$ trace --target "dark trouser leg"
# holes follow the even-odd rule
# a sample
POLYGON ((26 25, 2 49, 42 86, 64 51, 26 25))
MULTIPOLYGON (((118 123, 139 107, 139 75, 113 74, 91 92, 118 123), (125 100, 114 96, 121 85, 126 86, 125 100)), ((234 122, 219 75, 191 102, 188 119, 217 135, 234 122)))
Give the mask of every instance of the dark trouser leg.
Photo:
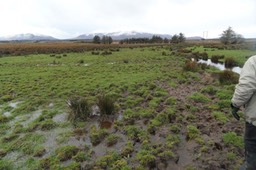
POLYGON ((245 132, 245 138, 244 136, 245 144, 245 149, 246 163, 247 165, 246 170, 256 170, 256 126, 253 125, 249 123, 246 123, 245 132))

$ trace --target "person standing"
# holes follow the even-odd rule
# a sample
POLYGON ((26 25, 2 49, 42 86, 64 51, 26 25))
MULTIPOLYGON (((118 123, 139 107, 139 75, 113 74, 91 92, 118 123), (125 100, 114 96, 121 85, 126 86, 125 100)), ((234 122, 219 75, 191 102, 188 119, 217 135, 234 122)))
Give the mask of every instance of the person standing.
POLYGON ((244 138, 245 148, 245 166, 246 170, 256 170, 256 55, 254 55, 249 58, 245 63, 243 67, 240 75, 239 82, 236 86, 235 89, 233 96, 231 100, 231 107, 233 116, 238 120, 240 119, 239 115, 237 113, 240 107, 244 106, 245 108, 245 121, 246 119, 245 128, 244 138))

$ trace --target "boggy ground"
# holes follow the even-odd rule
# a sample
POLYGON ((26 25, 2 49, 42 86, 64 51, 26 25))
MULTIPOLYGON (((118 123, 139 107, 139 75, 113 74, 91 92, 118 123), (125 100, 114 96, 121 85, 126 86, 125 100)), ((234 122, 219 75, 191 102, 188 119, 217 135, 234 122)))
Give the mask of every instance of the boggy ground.
POLYGON ((149 169, 169 170, 184 169, 190 170, 197 169, 237 169, 243 162, 243 120, 238 122, 231 116, 229 106, 235 84, 221 84, 217 78, 218 71, 211 68, 202 69, 198 66, 194 71, 183 71, 186 58, 171 54, 170 48, 157 47, 153 48, 123 49, 108 56, 93 56, 89 53, 77 54, 70 54, 53 60, 51 56, 27 56, 23 58, 26 62, 14 57, 12 62, 1 57, 3 69, 0 80, 6 88, 1 90, 1 104, 0 127, 1 141, 0 150, 0 169, 104 169, 125 170, 134 169, 138 170, 149 169), (67 118, 69 113, 65 100, 72 94, 83 96, 87 98, 96 114, 85 121, 70 122, 67 118), (100 113, 96 104, 97 95, 102 92, 107 93, 115 98, 115 114, 111 116, 99 116, 100 113), (16 66, 14 70, 10 70, 10 66, 16 66), (164 49, 166 55, 161 55, 164 49), (54 62, 54 67, 48 64, 54 62))
MULTIPOLYGON (((213 85, 219 86, 217 81, 208 73, 204 73, 188 79, 189 80, 174 87, 169 86, 167 82, 155 81, 156 87, 150 91, 150 94, 156 95, 156 88, 160 88, 169 94, 164 97, 160 100, 156 109, 153 113, 145 113, 140 115, 136 113, 130 113, 130 109, 125 110, 123 113, 119 112, 119 119, 113 120, 113 124, 108 124, 105 122, 111 122, 111 119, 103 122, 108 125, 102 127, 100 121, 91 121, 84 129, 85 131, 96 125, 99 129, 104 128, 108 129, 108 134, 118 136, 114 143, 109 145, 109 138, 104 139, 99 144, 93 145, 88 138, 91 133, 80 136, 88 145, 92 146, 92 158, 97 161, 83 164, 83 169, 102 169, 109 168, 118 169, 122 167, 129 167, 133 169, 231 169, 235 169, 243 162, 243 146, 242 141, 243 123, 235 121, 231 116, 228 108, 223 108, 221 99, 216 97, 217 93, 221 94, 221 90, 212 86, 213 85), (116 153, 117 161, 112 160, 116 153), (231 137, 227 141, 225 136, 231 137), (195 97, 195 94, 202 94, 195 97), (119 161, 123 162, 120 166, 119 161), (112 151, 115 153, 108 153, 112 151)), ((136 106, 144 109, 148 112, 147 108, 150 101, 147 97, 136 106)), ((135 111, 132 112, 140 112, 140 109, 135 111)))

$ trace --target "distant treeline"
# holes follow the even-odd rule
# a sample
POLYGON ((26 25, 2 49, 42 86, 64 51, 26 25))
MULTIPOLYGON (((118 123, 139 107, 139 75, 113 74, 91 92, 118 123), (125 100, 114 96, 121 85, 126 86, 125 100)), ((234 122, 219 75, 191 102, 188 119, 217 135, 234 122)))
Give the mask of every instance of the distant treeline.
POLYGON ((131 44, 152 43, 181 43, 185 41, 185 37, 184 34, 181 33, 178 35, 175 34, 171 39, 165 38, 163 38, 159 36, 154 35, 151 39, 149 38, 130 38, 129 40, 129 38, 121 40, 120 41, 119 43, 122 44, 131 44))

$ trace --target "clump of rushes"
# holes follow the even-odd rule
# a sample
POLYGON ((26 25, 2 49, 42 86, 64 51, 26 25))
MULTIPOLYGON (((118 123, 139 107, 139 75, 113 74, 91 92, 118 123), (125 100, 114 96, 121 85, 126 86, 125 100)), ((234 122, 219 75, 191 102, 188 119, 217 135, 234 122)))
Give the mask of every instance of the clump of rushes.
POLYGON ((233 72, 229 70, 225 70, 219 74, 219 82, 222 84, 227 84, 225 85, 233 84, 237 84, 239 79, 239 75, 238 74, 233 72))
POLYGON ((71 97, 71 98, 67 100, 67 104, 70 109, 69 116, 68 114, 68 119, 72 121, 81 120, 86 120, 91 114, 91 108, 88 102, 84 97, 79 97, 79 96, 77 97, 71 97))
POLYGON ((115 104, 114 106, 115 101, 113 97, 112 96, 103 94, 104 95, 100 95, 98 98, 97 104, 100 110, 100 113, 104 115, 113 115, 115 110, 115 104))
POLYGON ((224 63, 226 68, 232 68, 236 66, 237 65, 235 60, 231 57, 230 58, 226 58, 224 63))

